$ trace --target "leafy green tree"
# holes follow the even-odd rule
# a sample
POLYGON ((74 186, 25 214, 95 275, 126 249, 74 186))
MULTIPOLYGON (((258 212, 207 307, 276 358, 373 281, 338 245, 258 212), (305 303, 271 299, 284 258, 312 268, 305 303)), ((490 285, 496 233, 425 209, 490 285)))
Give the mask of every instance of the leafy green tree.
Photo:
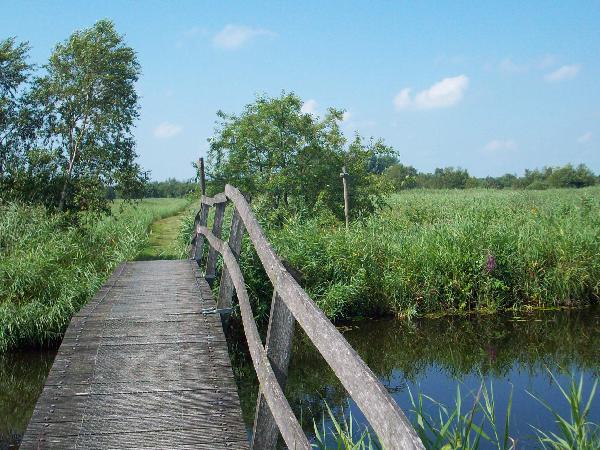
POLYGON ((594 185, 596 181, 593 173, 586 165, 580 164, 575 168, 570 164, 565 165, 565 166, 553 169, 552 172, 547 179, 548 184, 553 187, 562 187, 579 188, 594 185))
POLYGON ((52 202, 60 210, 103 210, 107 209, 106 192, 108 187, 117 184, 125 195, 139 192, 146 177, 135 162, 136 155, 132 131, 133 125, 138 116, 138 97, 134 86, 141 72, 134 50, 125 44, 123 37, 117 33, 112 22, 102 19, 90 28, 75 32, 70 38, 56 46, 45 69, 47 73, 35 80, 30 98, 41 120, 40 139, 49 157, 54 160, 59 169, 60 188, 52 202))
POLYGON ((380 141, 371 140, 366 142, 358 135, 348 146, 339 126, 344 111, 330 108, 322 119, 310 114, 302 113, 302 100, 292 93, 283 93, 278 97, 259 96, 254 103, 247 105, 239 116, 218 111, 219 120, 214 135, 209 139, 208 172, 212 188, 220 191, 226 182, 232 184, 251 196, 260 196, 267 201, 271 208, 288 207, 294 202, 312 209, 318 203, 327 207, 339 217, 343 216, 343 202, 342 183, 339 176, 342 166, 346 166, 349 175, 350 189, 350 205, 353 216, 373 210, 382 199, 383 186, 369 170, 369 163, 372 158, 391 154, 391 149, 380 141))
POLYGON ((29 122, 25 120, 27 115, 24 111, 21 93, 22 88, 28 80, 31 67, 27 62, 27 54, 30 46, 26 43, 17 43, 14 37, 0 41, 0 187, 4 191, 9 188, 6 184, 6 177, 11 171, 22 150, 22 142, 25 137, 31 134, 31 128, 27 126, 29 122))
MULTIPOLYGON (((368 165, 368 171, 377 174, 382 174, 387 169, 393 165, 398 164, 399 162, 398 158, 394 151, 390 146, 380 154, 373 155, 370 159, 368 165)), ((382 142, 381 145, 385 145, 382 142)))
POLYGON ((384 175, 393 185, 396 190, 412 189, 417 187, 417 179, 418 171, 414 167, 405 165, 398 163, 389 167, 385 170, 384 175))

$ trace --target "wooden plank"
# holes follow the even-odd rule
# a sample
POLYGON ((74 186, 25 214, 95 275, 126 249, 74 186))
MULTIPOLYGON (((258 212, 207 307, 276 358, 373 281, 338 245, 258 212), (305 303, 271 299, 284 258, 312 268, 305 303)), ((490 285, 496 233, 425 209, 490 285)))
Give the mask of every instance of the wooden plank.
MULTIPOLYGON (((265 348, 268 357, 278 382, 283 391, 285 388, 290 358, 295 321, 293 315, 275 290, 273 294, 265 348)), ((276 422, 269 408, 264 394, 261 389, 258 396, 251 445, 251 449, 275 449, 279 434, 276 422)), ((286 267, 298 282, 300 281, 300 274, 283 262, 286 267)))
MULTIPOLYGON (((204 239, 202 235, 196 234, 194 241, 194 246, 193 257, 199 265, 202 259, 204 247, 204 239)), ((200 213, 197 224, 199 226, 205 226, 207 223, 209 212, 210 206, 204 203, 201 203, 201 208, 200 213)))
POLYGON ((226 195, 234 204, 238 211, 261 262, 275 289, 280 295, 300 325, 332 369, 347 391, 357 404, 373 428, 385 448, 389 450, 398 449, 424 449, 423 445, 414 429, 398 405, 373 373, 341 334, 288 272, 265 237, 261 227, 241 193, 234 186, 228 185, 224 188, 226 195))
POLYGON ((206 182, 205 171, 204 158, 200 157, 202 158, 199 158, 199 176, 200 180, 201 194, 204 196, 206 193, 206 182))
POLYGON ((224 262, 227 268, 236 291, 243 323, 244 331, 253 363, 262 391, 279 430, 288 448, 299 450, 308 450, 312 448, 294 414, 279 384, 260 338, 251 307, 244 280, 235 255, 229 245, 216 237, 205 227, 198 227, 197 232, 204 234, 210 245, 222 254, 224 262))
POLYGON ((223 193, 219 193, 213 197, 209 197, 204 195, 201 198, 201 202, 202 204, 206 204, 210 206, 214 206, 220 203, 225 203, 228 201, 226 195, 223 193))
MULTIPOLYGON (((232 218, 228 247, 229 247, 235 259, 238 261, 241 249, 241 245, 244 231, 244 224, 237 210, 234 210, 232 218)), ((219 295, 217 303, 217 309, 224 309, 231 308, 234 289, 234 285, 228 268, 226 265, 223 269, 219 289, 219 295)), ((201 227, 200 225, 197 229, 201 227)))
MULTIPOLYGON (((205 277, 210 286, 212 287, 214 280, 216 276, 216 266, 217 258, 218 254, 214 248, 210 247, 208 255, 207 262, 205 277)), ((216 237, 221 238, 223 220, 224 218, 225 206, 227 205, 224 203, 219 203, 215 205, 215 213, 212 232, 216 237)))
POLYGON ((205 308, 216 306, 211 291, 205 280, 198 276, 197 265, 192 261, 151 261, 130 263, 121 266, 97 294, 71 321, 21 444, 21 449, 122 448, 153 448, 242 449, 248 447, 246 432, 242 418, 240 404, 219 315, 202 313, 205 308))

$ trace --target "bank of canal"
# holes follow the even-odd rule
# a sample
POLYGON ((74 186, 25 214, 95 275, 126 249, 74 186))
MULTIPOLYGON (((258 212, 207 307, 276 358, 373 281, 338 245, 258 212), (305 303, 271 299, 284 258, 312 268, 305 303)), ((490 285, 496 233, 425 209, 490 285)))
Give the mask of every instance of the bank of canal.
MULTIPOLYGON (((532 425, 548 431, 556 429, 551 414, 529 395, 528 391, 543 398, 554 408, 568 416, 567 405, 548 373, 549 368, 565 386, 569 380, 569 374, 582 375, 587 392, 600 374, 600 308, 596 306, 578 310, 538 311, 528 313, 422 319, 410 323, 394 320, 361 320, 339 327, 346 338, 382 381, 405 411, 410 410, 409 389, 414 393, 420 391, 447 405, 453 404, 458 382, 465 398, 465 409, 469 406, 470 393, 478 390, 482 378, 493 383, 498 416, 502 418, 512 389, 513 401, 510 435, 518 440, 518 448, 535 448, 532 425)), ((55 352, 46 350, 12 353, 0 357, 0 449, 17 448, 53 360, 55 352)), ((322 419, 324 401, 336 409, 349 407, 356 419, 364 424, 363 418, 322 358, 300 333, 296 333, 286 395, 310 436, 312 432, 312 421, 322 419)), ((233 361, 246 423, 251 428, 257 390, 257 382, 248 356, 240 342, 240 330, 234 330, 230 337, 237 343, 232 346, 233 361)), ((591 421, 600 422, 600 396, 592 406, 591 421)), ((437 412, 437 407, 427 402, 428 412, 437 412)))

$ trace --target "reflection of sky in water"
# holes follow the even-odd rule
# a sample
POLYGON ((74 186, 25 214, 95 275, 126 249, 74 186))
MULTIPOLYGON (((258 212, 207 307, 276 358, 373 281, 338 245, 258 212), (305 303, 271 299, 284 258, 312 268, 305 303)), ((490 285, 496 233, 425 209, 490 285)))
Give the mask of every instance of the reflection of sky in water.
MULTIPOLYGON (((538 447, 532 425, 546 431, 557 431, 552 414, 528 392, 542 399, 563 416, 570 418, 570 407, 546 368, 550 368, 563 388, 567 391, 571 380, 569 373, 573 373, 578 383, 581 374, 584 382, 583 403, 587 398, 600 369, 597 350, 600 346, 600 317, 598 307, 581 311, 539 312, 517 321, 509 316, 501 317, 426 320, 414 329, 398 330, 403 327, 391 321, 372 321, 346 328, 345 335, 386 386, 406 414, 412 409, 408 389, 415 395, 420 392, 453 409, 458 384, 463 398, 462 412, 469 412, 482 381, 481 370, 487 373, 484 378, 488 387, 492 383, 496 408, 496 422, 500 438, 504 429, 505 413, 512 390, 512 410, 509 436, 519 439, 517 448, 538 447), (460 343, 447 342, 459 335, 460 343), (413 338, 416 347, 408 348, 413 338)), ((343 405, 348 401, 339 401, 341 388, 332 379, 328 369, 323 368, 323 384, 316 391, 305 392, 305 398, 299 402, 305 412, 317 399, 325 397, 330 402, 343 405)), ((319 365, 325 363, 310 350, 299 348, 290 373, 291 387, 319 365)), ((600 393, 594 401, 589 418, 593 422, 600 423, 600 393)), ((354 419, 364 425, 366 420, 354 403, 350 401, 349 406, 354 419)), ((425 398, 424 403, 426 412, 437 418, 438 406, 425 398)), ((321 420, 320 411, 315 418, 321 420)), ((484 444, 480 448, 491 448, 484 444)))
MULTIPOLYGON (((504 416, 512 390, 512 408, 510 430, 509 436, 518 439, 518 448, 536 446, 532 425, 546 431, 557 431, 552 415, 536 400, 527 391, 543 399, 564 417, 569 417, 569 406, 547 371, 543 368, 532 373, 530 369, 516 364, 505 377, 489 377, 485 378, 488 389, 491 381, 493 387, 496 409, 498 431, 501 438, 504 428, 504 416)), ((415 382, 406 380, 401 371, 394 371, 391 377, 383 381, 405 413, 412 409, 408 388, 415 395, 420 392, 451 408, 455 403, 457 385, 459 385, 463 399, 462 413, 468 412, 472 406, 474 397, 479 390, 482 378, 478 373, 466 374, 458 381, 438 366, 430 366, 415 382)), ((583 372, 584 388, 584 401, 587 399, 595 378, 593 373, 583 372)), ((600 424, 600 397, 594 401, 589 419, 600 424)), ((353 416, 359 423, 365 423, 365 418, 352 401, 350 407, 353 416)), ((570 377, 565 374, 554 373, 557 379, 566 390, 570 382, 570 377)), ((424 400, 426 411, 436 418, 438 409, 431 401, 424 400)), ((569 370, 575 373, 578 381, 581 373, 577 367, 573 366, 569 370)), ((485 443, 480 448, 487 448, 485 443)))

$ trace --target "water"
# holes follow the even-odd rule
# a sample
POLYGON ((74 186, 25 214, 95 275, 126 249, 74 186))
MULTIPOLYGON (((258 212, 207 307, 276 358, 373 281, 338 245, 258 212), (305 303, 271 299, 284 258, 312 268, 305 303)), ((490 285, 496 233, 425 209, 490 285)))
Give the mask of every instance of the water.
MULTIPOLYGON (((552 370, 563 385, 569 382, 569 373, 583 376, 587 392, 600 373, 600 307, 589 309, 530 313, 517 315, 505 314, 418 320, 411 324, 394 320, 362 320, 339 327, 344 335, 392 394, 405 412, 410 409, 409 390, 426 394, 445 404, 453 404, 458 383, 465 398, 479 388, 482 378, 494 385, 497 411, 501 423, 511 390, 513 397, 510 435, 518 439, 518 448, 534 447, 532 425, 548 430, 556 430, 552 417, 526 390, 541 397, 556 409, 568 415, 566 404, 547 370, 552 370)), ((24 432, 55 355, 55 350, 14 353, 0 357, 0 449, 15 448, 24 432)), ((311 436, 313 419, 321 421, 325 401, 338 412, 341 407, 351 410, 354 418, 364 425, 364 418, 319 354, 301 333, 296 332, 286 395, 307 433, 311 436)), ((231 346, 233 363, 246 425, 251 429, 257 393, 257 383, 249 357, 243 346, 243 331, 234 329, 228 338, 236 343, 231 346)), ((591 420, 600 423, 600 393, 592 407, 591 420)), ((425 405, 429 412, 438 411, 431 403, 425 405)))
MULTIPOLYGON (((453 406, 458 384, 464 399, 464 413, 473 405, 473 398, 483 381, 493 386, 499 425, 503 424, 505 411, 512 391, 512 407, 510 436, 518 440, 518 448, 537 448, 532 425, 547 431, 557 430, 552 416, 530 393, 542 398, 560 413, 569 418, 568 406, 548 370, 566 387, 571 379, 569 374, 582 375, 587 395, 600 372, 600 307, 575 310, 480 316, 423 319, 410 324, 395 320, 365 320, 339 328, 344 335, 382 382, 405 412, 411 409, 409 390, 413 393, 421 392, 449 406, 453 406)), ((341 406, 365 427, 366 421, 322 358, 304 336, 295 339, 286 395, 307 433, 311 435, 313 419, 322 422, 324 400, 339 413, 341 406)), ((257 392, 257 384, 247 356, 238 350, 234 363, 246 425, 251 429, 257 392)), ((600 394, 593 403, 591 420, 600 424, 600 394)), ((437 415, 438 407, 426 401, 425 411, 437 415)))
POLYGON ((34 350, 30 351, 0 355, 0 450, 16 449, 31 417, 37 399, 40 394, 56 353, 55 350, 34 350))

